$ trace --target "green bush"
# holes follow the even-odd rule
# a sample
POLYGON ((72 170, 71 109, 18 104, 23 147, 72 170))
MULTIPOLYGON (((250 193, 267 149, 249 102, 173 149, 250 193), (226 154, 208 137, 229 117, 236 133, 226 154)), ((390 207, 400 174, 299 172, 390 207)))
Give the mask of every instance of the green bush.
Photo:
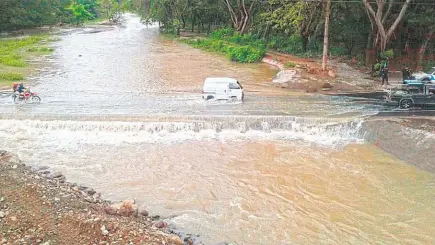
POLYGON ((296 64, 290 61, 288 62, 286 62, 285 65, 286 68, 292 68, 296 67, 296 64))
POLYGON ((0 79, 11 81, 17 81, 24 80, 24 78, 22 74, 16 73, 0 73, 0 79))
POLYGON ((391 48, 391 50, 387 50, 383 52, 381 52, 380 57, 384 59, 389 58, 389 59, 393 58, 394 54, 394 52, 391 48))
POLYGON ((46 47, 31 47, 33 48, 29 48, 28 47, 27 52, 36 52, 45 53, 49 53, 54 51, 54 49, 46 47))
POLYGON ((27 65, 27 63, 22 60, 20 56, 16 55, 3 55, 5 56, 0 56, 0 64, 2 64, 7 66, 20 67, 26 67, 27 65))
POLYGON ((183 40, 183 42, 187 43, 193 46, 193 47, 201 49, 207 51, 220 52, 218 53, 226 54, 231 60, 236 61, 242 63, 251 63, 260 61, 264 57, 265 53, 265 49, 261 49, 247 45, 240 45, 233 43, 221 40, 213 39, 204 39, 202 40, 183 40))

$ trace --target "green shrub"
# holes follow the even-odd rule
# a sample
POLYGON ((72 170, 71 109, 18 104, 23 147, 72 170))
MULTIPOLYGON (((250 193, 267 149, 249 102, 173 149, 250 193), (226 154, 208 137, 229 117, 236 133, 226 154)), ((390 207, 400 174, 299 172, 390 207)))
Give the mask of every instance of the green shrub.
POLYGON ((11 81, 17 81, 24 80, 24 78, 22 74, 16 73, 0 73, 0 79, 11 81))
POLYGON ((292 68, 296 67, 296 64, 290 61, 288 62, 286 62, 285 65, 286 68, 292 68))
POLYGON ((20 56, 16 55, 7 55, 3 56, 0 56, 0 64, 7 65, 5 66, 22 67, 26 67, 27 65, 27 63, 22 60, 20 56))
POLYGON ((54 50, 53 48, 43 47, 31 47, 33 48, 29 48, 28 47, 27 52, 33 52, 48 53, 53 52, 54 50))
POLYGON ((394 52, 391 48, 391 50, 387 50, 383 52, 381 52, 380 57, 384 59, 389 58, 389 59, 393 58, 394 54, 394 52))
POLYGON ((260 61, 264 57, 265 53, 265 49, 261 49, 256 47, 254 47, 247 45, 240 45, 233 43, 221 40, 213 39, 204 39, 202 40, 182 40, 184 42, 193 46, 193 47, 208 51, 218 52, 227 55, 229 59, 242 63, 251 63, 260 61))

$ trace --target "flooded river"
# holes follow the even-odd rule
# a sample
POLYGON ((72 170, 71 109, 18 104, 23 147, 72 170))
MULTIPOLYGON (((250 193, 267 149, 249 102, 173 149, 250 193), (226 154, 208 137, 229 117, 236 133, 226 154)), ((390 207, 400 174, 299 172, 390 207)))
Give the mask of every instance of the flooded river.
MULTIPOLYGON (((61 36, 61 40, 54 44, 56 51, 50 58, 46 68, 35 74, 33 90, 38 91, 43 99, 41 104, 14 105, 8 96, 0 97, 0 148, 18 153, 23 161, 38 166, 45 165, 64 173, 70 181, 84 184, 102 192, 105 197, 114 200, 134 197, 142 208, 165 217, 171 217, 170 222, 187 231, 200 234, 206 245, 226 241, 242 244, 435 244, 435 175, 421 170, 382 150, 368 140, 380 125, 367 122, 380 106, 357 103, 348 99, 295 93, 271 86, 270 81, 277 70, 264 64, 241 65, 229 62, 225 57, 203 52, 161 37, 157 29, 144 27, 135 16, 127 15, 124 26, 100 30, 80 29, 61 36), (239 79, 247 90, 245 103, 207 103, 201 99, 201 85, 206 76, 230 76, 239 79)), ((430 135, 425 135, 427 142, 433 142, 430 135)))

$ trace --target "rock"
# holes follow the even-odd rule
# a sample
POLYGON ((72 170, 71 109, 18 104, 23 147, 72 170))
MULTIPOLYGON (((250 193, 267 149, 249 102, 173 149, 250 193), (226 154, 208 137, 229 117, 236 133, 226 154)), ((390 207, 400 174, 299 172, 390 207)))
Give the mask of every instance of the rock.
POLYGON ((316 93, 317 92, 317 88, 311 86, 305 91, 308 93, 316 93))
POLYGON ((108 225, 107 223, 106 229, 109 231, 115 231, 116 228, 114 224, 113 223, 109 223, 108 225))
POLYGON ((109 232, 106 228, 105 225, 102 225, 100 229, 103 235, 106 236, 110 233, 109 232))
POLYGON ((58 172, 55 172, 51 174, 50 177, 51 178, 55 179, 53 178, 59 178, 63 176, 62 173, 58 172))
POLYGON ((97 192, 96 191, 92 189, 88 189, 90 190, 87 190, 87 192, 89 195, 93 195, 97 192))
POLYGON ((139 214, 142 216, 143 216, 147 217, 149 214, 150 213, 146 210, 141 210, 139 214))
POLYGON ((37 168, 37 171, 42 171, 50 169, 46 166, 41 166, 37 168))
POLYGON ((108 206, 104 207, 105 214, 106 213, 112 215, 118 214, 117 213, 117 209, 111 206, 108 206))
POLYGON ((6 216, 4 212, 2 211, 0 211, 0 218, 4 218, 6 216))
POLYGON ((334 78, 336 77, 336 75, 334 71, 330 70, 328 72, 328 76, 334 78))
POLYGON ((55 202, 59 202, 61 200, 59 198, 55 197, 54 200, 55 202))
POLYGON ((154 226, 161 229, 162 228, 167 227, 167 223, 163 221, 158 221, 154 223, 154 226))
POLYGON ((18 166, 17 165, 13 165, 12 168, 12 169, 16 169, 18 166))
POLYGON ((323 84, 322 88, 329 88, 330 89, 334 87, 329 83, 327 82, 323 84))
POLYGON ((5 199, 2 195, 0 198, 0 202, 3 202, 5 199))
POLYGON ((137 216, 138 214, 138 208, 136 204, 133 203, 136 201, 132 200, 125 200, 125 201, 118 203, 116 203, 104 208, 105 212, 109 214, 116 214, 118 215, 127 217, 132 216, 137 216))
POLYGON ((73 186, 72 189, 73 191, 78 192, 79 190, 80 189, 76 186, 73 186))
POLYGON ((58 178, 56 179, 61 183, 65 183, 66 179, 66 177, 62 175, 63 176, 61 176, 58 178))
POLYGON ((9 160, 7 161, 11 164, 19 164, 20 162, 20 160, 16 154, 11 154, 11 156, 9 160))
POLYGON ((176 235, 172 235, 170 236, 169 236, 168 240, 171 244, 182 245, 184 244, 182 240, 177 236, 176 235))
POLYGON ((95 200, 91 197, 87 197, 86 196, 85 201, 91 203, 95 203, 95 200))
POLYGON ((39 173, 46 175, 50 174, 50 171, 46 170, 42 171, 39 173))
POLYGON ((3 156, 7 154, 7 151, 3 150, 0 150, 0 156, 3 156))
POLYGON ((13 216, 12 215, 11 220, 15 222, 17 219, 17 217, 13 216))
POLYGON ((46 241, 48 242, 45 242, 39 245, 50 245, 51 244, 50 241, 46 241))
POLYGON ((322 87, 322 91, 330 91, 333 87, 330 83, 326 82, 327 83, 324 83, 322 87))

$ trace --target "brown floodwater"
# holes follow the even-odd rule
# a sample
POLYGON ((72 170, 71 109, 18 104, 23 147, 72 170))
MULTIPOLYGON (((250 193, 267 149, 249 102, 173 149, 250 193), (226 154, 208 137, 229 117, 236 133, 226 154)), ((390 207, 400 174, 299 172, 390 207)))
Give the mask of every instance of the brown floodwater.
MULTIPOLYGON (((98 32, 81 28, 63 36, 55 45, 56 50, 44 69, 35 75, 33 87, 40 93, 43 100, 41 104, 12 104, 9 97, 0 97, 0 149, 16 152, 23 161, 34 166, 48 166, 54 171, 62 171, 70 181, 89 186, 103 193, 104 197, 114 200, 134 197, 140 206, 154 215, 158 214, 185 231, 200 234, 206 245, 226 241, 239 244, 435 244, 435 175, 402 161, 397 156, 411 156, 416 143, 409 143, 407 147, 397 148, 392 141, 387 147, 401 150, 393 155, 370 143, 381 128, 383 138, 401 133, 404 140, 411 137, 406 128, 396 128, 392 131, 379 120, 375 124, 367 117, 381 108, 376 105, 363 104, 344 98, 337 98, 289 92, 269 84, 277 69, 263 64, 244 65, 232 63, 222 56, 201 51, 160 36, 156 28, 145 28, 134 15, 127 15, 124 26, 98 32), (245 85, 247 96, 245 103, 208 103, 201 100, 201 83, 206 76, 229 76, 237 78, 245 85)), ((425 134, 424 141, 414 140, 428 146, 433 136, 425 134)))

